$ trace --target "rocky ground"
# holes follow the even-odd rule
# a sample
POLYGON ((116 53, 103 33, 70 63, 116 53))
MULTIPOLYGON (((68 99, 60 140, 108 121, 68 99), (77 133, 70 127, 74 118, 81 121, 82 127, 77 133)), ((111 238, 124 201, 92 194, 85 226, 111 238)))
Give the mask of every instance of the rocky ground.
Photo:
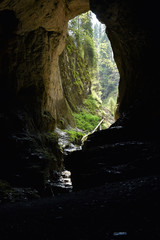
POLYGON ((1 239, 11 239, 15 238, 22 239, 69 239, 85 240, 94 239, 109 239, 107 240, 126 239, 144 239, 157 240, 160 238, 159 225, 159 217, 160 209, 159 204, 160 198, 159 194, 160 188, 160 175, 151 175, 153 176, 137 178, 129 180, 106 184, 98 187, 60 195, 55 197, 31 202, 10 204, 5 204, 0 206, 0 217, 1 221, 0 228, 0 235, 1 239))
POLYGON ((155 139, 148 139, 143 134, 137 138, 137 133, 133 131, 128 132, 127 127, 118 126, 114 126, 109 129, 95 133, 89 137, 86 143, 83 147, 82 151, 77 151, 66 157, 65 162, 67 169, 72 171, 73 191, 66 193, 60 193, 49 198, 42 198, 37 200, 15 203, 9 203, 1 204, 0 209, 0 239, 5 240, 14 238, 23 239, 40 239, 44 240, 57 239, 73 239, 82 240, 99 239, 114 240, 118 239, 125 240, 156 240, 160 239, 159 223, 160 207, 160 180, 159 161, 160 157, 159 142, 155 139))

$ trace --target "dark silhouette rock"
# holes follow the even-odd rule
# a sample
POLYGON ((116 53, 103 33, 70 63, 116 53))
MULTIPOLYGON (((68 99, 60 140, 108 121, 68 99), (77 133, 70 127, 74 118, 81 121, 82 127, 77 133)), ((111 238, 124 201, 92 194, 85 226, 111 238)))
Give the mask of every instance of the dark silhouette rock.
POLYGON ((115 58, 120 74, 119 92, 117 114, 117 121, 110 129, 96 133, 89 137, 82 150, 74 153, 65 159, 66 167, 72 171, 73 189, 87 189, 46 200, 16 204, 5 204, 0 206, 0 239, 18 238, 25 239, 110 239, 108 240, 121 238, 123 232, 123 239, 152 239, 156 240, 160 238, 159 227, 159 194, 160 188, 159 165, 160 152, 159 147, 160 123, 159 125, 160 111, 159 105, 160 101, 159 66, 157 59, 160 47, 158 35, 159 23, 159 3, 141 0, 92 0, 88 1, 84 0, 23 1, 0 0, 0 134, 0 177, 1 189, 0 194, 5 198, 10 198, 10 193, 18 194, 18 198, 23 200, 28 194, 37 195, 37 189, 42 196, 45 191, 45 181, 54 179, 53 170, 61 171, 63 167, 62 155, 55 138, 47 132, 53 131, 59 122, 64 118, 67 124, 73 121, 70 109, 65 100, 59 69, 59 56, 64 48, 68 20, 79 14, 91 9, 107 27, 106 31, 111 42, 115 58))

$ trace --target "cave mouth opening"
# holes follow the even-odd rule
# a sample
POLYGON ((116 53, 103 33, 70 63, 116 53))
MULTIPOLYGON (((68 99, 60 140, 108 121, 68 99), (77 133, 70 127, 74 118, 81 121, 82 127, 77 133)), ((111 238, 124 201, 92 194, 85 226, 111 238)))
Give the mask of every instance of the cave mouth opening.
MULTIPOLYGON (((91 82, 90 91, 84 94, 84 102, 88 104, 87 109, 92 114, 98 115, 100 120, 104 120, 100 129, 106 129, 115 122, 115 116, 117 104, 118 91, 119 79, 119 72, 116 64, 114 58, 114 56, 110 41, 106 33, 106 25, 99 22, 96 16, 92 11, 89 11, 80 15, 79 15, 72 19, 68 23, 68 37, 73 39, 74 44, 74 48, 78 49, 78 56, 74 56, 74 61, 76 72, 77 75, 80 74, 83 79, 83 75, 78 73, 84 70, 77 63, 75 58, 81 58, 81 65, 87 69, 87 73, 89 77, 91 82), (89 106, 87 98, 94 99, 95 108, 93 111, 94 105, 90 102, 91 106, 89 106), (76 65, 78 66, 76 70, 76 65)), ((66 45, 66 48, 70 49, 70 46, 66 45)), ((95 124, 93 128, 95 128, 95 124)), ((74 80, 77 81, 77 79, 74 80)))

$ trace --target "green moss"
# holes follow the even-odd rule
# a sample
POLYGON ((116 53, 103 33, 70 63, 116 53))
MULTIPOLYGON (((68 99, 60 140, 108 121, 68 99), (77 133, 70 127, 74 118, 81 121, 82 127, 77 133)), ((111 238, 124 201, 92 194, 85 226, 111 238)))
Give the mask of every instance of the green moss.
POLYGON ((104 103, 104 107, 105 105, 114 117, 115 114, 116 106, 116 102, 114 98, 113 97, 109 97, 111 98, 105 100, 104 103))
POLYGON ((82 110, 80 113, 75 113, 73 114, 75 118, 76 124, 76 126, 80 129, 84 130, 86 132, 92 131, 98 124, 99 120, 100 122, 100 117, 96 115, 94 115, 88 112, 87 110, 83 109, 82 110))
POLYGON ((81 92, 85 89, 84 88, 83 84, 79 76, 79 73, 76 71, 74 76, 75 78, 74 84, 78 87, 78 90, 81 95, 83 93, 81 92))
POLYGON ((76 131, 73 129, 69 130, 65 130, 65 131, 69 136, 70 141, 75 144, 79 144, 80 145, 81 144, 81 140, 84 135, 84 133, 76 131))
POLYGON ((65 123, 66 122, 62 119, 61 118, 60 122, 63 126, 65 123))
POLYGON ((67 44, 66 49, 69 55, 73 54, 72 53, 72 49, 70 45, 68 45, 67 44))
POLYGON ((93 113, 93 115, 96 114, 97 110, 99 110, 99 103, 95 98, 94 99, 92 95, 89 95, 87 99, 84 100, 85 109, 86 107, 92 115, 93 113))

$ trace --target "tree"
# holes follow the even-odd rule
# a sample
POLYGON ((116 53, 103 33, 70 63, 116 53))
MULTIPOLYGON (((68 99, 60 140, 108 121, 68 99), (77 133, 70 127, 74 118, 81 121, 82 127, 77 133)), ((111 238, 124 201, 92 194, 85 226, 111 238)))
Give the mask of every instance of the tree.
POLYGON ((117 96, 118 90, 119 74, 115 62, 114 62, 112 49, 108 38, 105 32, 105 26, 100 23, 96 23, 94 27, 94 39, 95 43, 98 53, 98 64, 97 62, 98 68, 98 75, 102 93, 102 99, 103 103, 105 103, 110 100, 108 99, 112 96, 115 101, 117 96))
POLYGON ((113 106, 116 101, 116 98, 118 93, 118 89, 119 75, 115 62, 114 62, 112 49, 108 38, 106 34, 106 29, 105 25, 97 21, 93 26, 92 21, 92 14, 90 10, 89 12, 81 15, 73 19, 69 23, 69 35, 73 37, 76 46, 77 46, 78 50, 81 54, 81 56, 86 63, 86 65, 89 70, 92 81, 92 92, 99 102, 102 100, 103 104, 106 104, 113 112, 113 106))

